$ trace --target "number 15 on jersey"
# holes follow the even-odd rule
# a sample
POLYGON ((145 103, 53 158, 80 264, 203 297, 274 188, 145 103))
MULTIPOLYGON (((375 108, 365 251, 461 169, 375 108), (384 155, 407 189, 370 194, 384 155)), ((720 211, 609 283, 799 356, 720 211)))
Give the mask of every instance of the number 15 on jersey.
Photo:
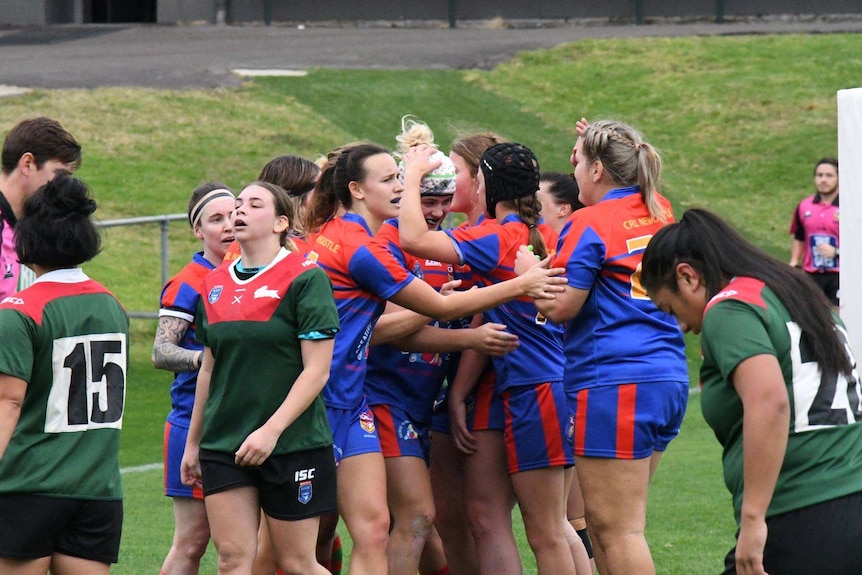
POLYGON ((53 375, 46 413, 45 433, 76 432, 101 428, 121 429, 125 398, 127 367, 127 344, 126 335, 122 333, 108 333, 77 336, 61 338, 54 341, 52 359, 53 375))

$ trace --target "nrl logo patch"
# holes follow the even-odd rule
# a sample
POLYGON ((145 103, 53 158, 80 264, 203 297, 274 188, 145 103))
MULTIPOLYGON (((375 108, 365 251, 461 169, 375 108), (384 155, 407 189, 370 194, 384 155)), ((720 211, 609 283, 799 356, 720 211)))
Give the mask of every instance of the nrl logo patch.
POLYGON ((208 295, 208 301, 211 305, 218 301, 223 290, 223 285, 213 286, 208 295))
POLYGON ((370 410, 365 410, 360 415, 360 425, 363 430, 367 433, 373 433, 375 429, 374 417, 370 410))
POLYGON ((312 481, 307 481, 300 483, 299 487, 298 496, 298 500, 302 505, 309 503, 311 500, 313 495, 312 490, 312 481))

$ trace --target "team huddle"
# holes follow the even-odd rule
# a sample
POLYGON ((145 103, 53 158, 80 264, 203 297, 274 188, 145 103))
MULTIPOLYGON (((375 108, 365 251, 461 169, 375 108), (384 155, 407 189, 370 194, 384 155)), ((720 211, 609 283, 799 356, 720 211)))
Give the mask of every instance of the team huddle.
MULTIPOLYGON (((634 128, 620 122, 579 120, 571 158, 573 175, 542 171, 531 148, 490 133, 463 134, 444 155, 426 124, 405 116, 395 151, 368 142, 343 145, 316 162, 296 156, 277 156, 239 193, 216 181, 195 188, 188 203, 188 222, 202 249, 163 288, 152 363, 175 374, 164 435, 165 492, 173 501, 176 532, 160 572, 166 575, 196 573, 211 538, 217 550, 219 574, 339 574, 342 548, 336 529, 340 518, 352 540, 350 574, 522 574, 513 531, 512 508, 518 504, 539 575, 648 574, 656 571, 644 533, 649 482, 683 420, 690 390, 683 332, 702 334, 702 411, 724 449, 723 464, 738 523, 737 544, 727 555, 724 574, 857 573, 862 565, 862 385, 843 325, 830 301, 805 272, 771 258, 706 210, 691 209, 676 223, 670 202, 658 192, 662 159, 634 128), (448 214, 463 214, 463 225, 446 228, 448 214)), ((52 119, 36 118, 13 127, 4 142, 0 203, 3 221, 0 371, 0 573, 107 574, 118 556, 123 516, 118 455, 128 361, 128 319, 114 296, 78 268, 98 253, 99 237, 90 217, 96 207, 85 185, 70 175, 80 162, 80 145, 52 119), (31 286, 19 273, 22 263, 36 275, 31 286)))

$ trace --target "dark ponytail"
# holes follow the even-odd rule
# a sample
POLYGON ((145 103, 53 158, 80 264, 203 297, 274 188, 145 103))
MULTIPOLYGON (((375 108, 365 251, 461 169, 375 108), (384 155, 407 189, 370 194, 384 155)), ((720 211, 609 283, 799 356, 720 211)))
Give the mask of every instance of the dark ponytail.
POLYGON ((853 367, 846 352, 845 346, 836 329, 830 304, 823 292, 805 273, 770 256, 752 244, 716 215, 701 209, 689 209, 679 222, 664 227, 652 238, 643 256, 641 280, 643 286, 649 293, 664 287, 677 294, 676 269, 679 263, 690 264, 704 280, 709 298, 714 297, 734 276, 752 277, 765 283, 786 307, 791 318, 801 328, 803 340, 824 373, 850 374, 853 367))
POLYGON ((371 156, 390 153, 384 148, 371 143, 358 143, 337 148, 328 154, 326 163, 317 182, 309 204, 307 215, 307 231, 310 233, 318 231, 328 220, 334 217, 340 207, 349 209, 352 204, 352 198, 349 187, 350 182, 354 181, 359 182, 363 181, 368 173, 365 167, 365 161, 371 156))

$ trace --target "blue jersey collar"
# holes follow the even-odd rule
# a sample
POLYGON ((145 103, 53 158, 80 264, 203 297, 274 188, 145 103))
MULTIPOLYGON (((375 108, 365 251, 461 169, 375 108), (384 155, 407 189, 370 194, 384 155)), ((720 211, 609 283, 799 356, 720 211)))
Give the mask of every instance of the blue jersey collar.
MULTIPOLYGON (((503 225, 513 222, 524 223, 517 214, 512 214, 506 215, 500 224, 503 225)), ((543 224, 544 222, 543 218, 539 217, 535 224, 543 224)))
POLYGON ((369 235, 370 236, 374 235, 371 231, 367 223, 363 217, 358 214, 354 212, 347 212, 341 217, 346 221, 358 223, 363 226, 369 235))
POLYGON ((193 255, 193 262, 203 266, 208 269, 215 269, 215 266, 204 257, 204 252, 198 252, 193 255))
POLYGON ((633 194, 640 194, 640 189, 638 185, 635 186, 613 189, 609 191, 601 201, 617 199, 623 198, 633 194))

